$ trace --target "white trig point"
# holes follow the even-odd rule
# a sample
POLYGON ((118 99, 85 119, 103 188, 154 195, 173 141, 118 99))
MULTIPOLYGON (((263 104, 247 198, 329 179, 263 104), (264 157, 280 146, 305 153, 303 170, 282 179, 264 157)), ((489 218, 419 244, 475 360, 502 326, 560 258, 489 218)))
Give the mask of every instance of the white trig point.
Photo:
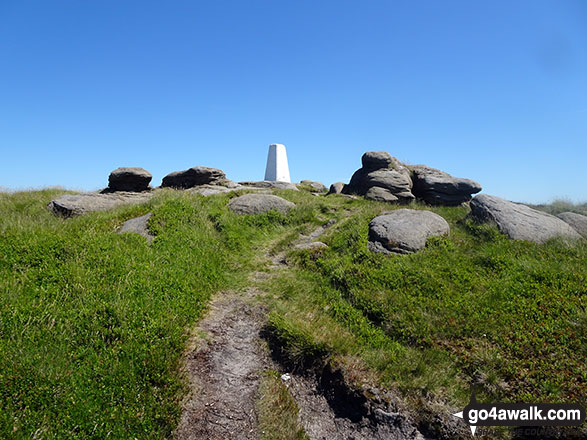
POLYGON ((291 182, 287 159, 286 148, 283 144, 271 144, 269 148, 266 167, 265 176, 264 180, 269 181, 291 182))

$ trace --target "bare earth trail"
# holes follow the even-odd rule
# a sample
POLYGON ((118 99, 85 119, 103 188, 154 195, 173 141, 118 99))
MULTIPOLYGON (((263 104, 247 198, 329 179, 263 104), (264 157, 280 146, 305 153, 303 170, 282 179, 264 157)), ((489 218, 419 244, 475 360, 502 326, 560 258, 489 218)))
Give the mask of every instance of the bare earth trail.
MULTIPOLYGON (((187 353, 185 369, 190 381, 190 394, 183 406, 180 422, 175 432, 175 438, 179 440, 226 440, 230 439, 249 440, 260 438, 255 407, 257 392, 263 372, 270 369, 279 370, 278 366, 271 360, 267 343, 259 336, 266 321, 266 311, 256 298, 265 293, 252 286, 242 292, 226 291, 218 293, 211 302, 209 312, 199 323, 197 340, 193 341, 194 348, 187 353)), ((293 375, 287 385, 300 410, 299 415, 300 422, 310 439, 359 440, 384 439, 388 440, 423 439, 420 433, 401 415, 376 409, 370 418, 363 417, 353 421, 339 411, 328 397, 335 391, 322 388, 318 381, 307 377, 293 375)), ((268 272, 257 272, 252 274, 251 285, 257 280, 271 276, 280 270, 287 270, 284 251, 275 255, 266 254, 261 257, 270 263, 268 272)), ((310 234, 300 236, 291 246, 310 243, 317 239, 332 223, 318 228, 310 234)))

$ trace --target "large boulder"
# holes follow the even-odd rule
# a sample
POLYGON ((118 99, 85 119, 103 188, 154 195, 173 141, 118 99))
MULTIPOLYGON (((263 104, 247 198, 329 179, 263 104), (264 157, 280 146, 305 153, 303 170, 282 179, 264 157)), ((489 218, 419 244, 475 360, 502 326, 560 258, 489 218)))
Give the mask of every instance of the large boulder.
POLYGON ((151 198, 154 192, 144 192, 140 193, 134 192, 115 192, 113 193, 95 193, 69 194, 61 196, 56 199, 51 201, 47 206, 53 213, 66 217, 70 217, 84 214, 89 212, 110 210, 126 204, 134 204, 147 203, 151 198))
POLYGON ((169 174, 163 178, 161 187, 186 188, 191 188, 195 186, 209 184, 220 185, 224 185, 228 183, 225 173, 219 169, 201 166, 197 166, 183 171, 176 171, 169 174))
POLYGON ((568 224, 574 229, 581 235, 587 239, 587 216, 572 212, 565 212, 558 215, 557 217, 561 219, 568 224))
POLYGON ((265 194, 246 194, 232 199, 228 205, 231 210, 236 213, 242 215, 248 215, 259 214, 274 210, 283 213, 287 213, 288 211, 296 206, 295 204, 275 195, 265 194))
POLYGON ((449 234, 450 228, 447 222, 440 216, 430 211, 422 210, 399 209, 373 219, 369 224, 369 237, 368 248, 373 252, 388 254, 395 253, 402 254, 413 253, 425 247, 427 239, 432 236, 439 236, 449 234))
POLYGON ((460 178, 456 178, 445 172, 423 165, 411 166, 413 186, 412 191, 416 197, 434 205, 457 205, 469 201, 473 194, 478 193, 482 188, 480 184, 470 179, 460 178))
POLYGON ((389 190, 385 188, 375 186, 370 188, 369 188, 365 195, 366 199, 375 201, 384 202, 397 202, 399 199, 389 190))
POLYGON ((495 196, 482 194, 473 198, 470 203, 472 217, 481 222, 494 222, 500 231, 513 240, 525 240, 539 243, 543 243, 552 238, 561 237, 576 239, 580 238, 579 233, 562 220, 554 216, 531 208, 525 205, 511 202, 495 196))
POLYGON ((362 167, 354 173, 348 185, 344 186, 342 192, 346 194, 356 194, 365 196, 369 193, 369 198, 377 200, 408 202, 415 199, 411 191, 412 185, 412 181, 410 177, 410 171, 397 159, 393 157, 388 153, 383 151, 368 151, 362 157, 362 167), (371 189, 375 187, 386 189, 386 191, 376 190, 371 189), (385 197, 380 197, 385 194, 385 197))
POLYGON ((147 170, 137 167, 121 167, 111 172, 109 176, 109 181, 108 190, 113 191, 125 191, 140 192, 148 189, 152 176, 147 170))

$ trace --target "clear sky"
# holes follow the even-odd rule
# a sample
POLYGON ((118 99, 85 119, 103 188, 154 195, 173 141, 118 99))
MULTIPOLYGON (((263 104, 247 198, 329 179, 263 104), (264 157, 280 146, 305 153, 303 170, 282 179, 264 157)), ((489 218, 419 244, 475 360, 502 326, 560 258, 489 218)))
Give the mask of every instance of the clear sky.
POLYGON ((287 146, 292 180, 348 181, 365 151, 383 149, 407 163, 421 163, 481 182, 484 192, 519 201, 540 202, 563 196, 577 202, 587 200, 587 2, 582 0, 390 1, 127 0, 0 0, 0 187, 18 189, 59 185, 74 189, 94 190, 106 186, 109 172, 120 166, 140 166, 152 172, 154 186, 169 172, 202 165, 223 169, 232 180, 262 180, 269 143, 282 143, 287 146))

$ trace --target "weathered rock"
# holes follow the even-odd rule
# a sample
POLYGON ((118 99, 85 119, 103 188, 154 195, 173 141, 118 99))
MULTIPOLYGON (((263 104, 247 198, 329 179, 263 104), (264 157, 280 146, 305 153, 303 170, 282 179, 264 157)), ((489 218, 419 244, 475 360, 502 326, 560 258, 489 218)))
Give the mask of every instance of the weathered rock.
POLYGON ((579 214, 575 212, 564 212, 556 216, 563 221, 568 224, 576 231, 584 237, 587 238, 587 216, 579 214))
POLYGON ((470 179, 456 178, 447 173, 440 170, 428 167, 424 165, 416 165, 410 167, 412 171, 412 177, 413 185, 412 192, 417 198, 422 199, 430 204, 441 205, 458 205, 471 199, 472 194, 478 193, 482 188, 480 184, 470 179))
POLYGON ((338 182, 331 184, 331 185, 329 189, 328 194, 339 194, 343 192, 343 189, 345 185, 343 182, 338 182))
POLYGON ((383 202, 396 202, 400 199, 391 193, 391 191, 385 188, 375 186, 370 188, 365 195, 365 199, 383 202))
POLYGON ((147 203, 151 198, 154 192, 115 192, 113 193, 97 193, 69 194, 61 196, 49 203, 47 207, 56 214, 66 217, 70 217, 96 211, 103 211, 112 209, 127 204, 132 204, 147 203))
POLYGON ((239 182, 240 185, 248 187, 262 188, 283 189, 289 189, 293 190, 298 191, 297 186, 293 183, 278 181, 246 181, 242 182, 239 182))
POLYGON ((282 213, 286 213, 291 209, 295 207, 295 204, 275 195, 265 194, 246 194, 232 199, 228 205, 231 210, 236 213, 242 215, 248 215, 259 214, 274 210, 282 213))
POLYGON ((111 191, 125 191, 140 192, 148 189, 152 176, 148 171, 142 168, 134 167, 121 167, 111 172, 109 176, 109 184, 108 189, 111 191))
POLYGON ((568 224, 574 229, 581 235, 587 239, 587 216, 572 212, 565 212, 558 215, 558 217, 568 224))
POLYGON ((506 234, 510 239, 531 241, 538 243, 543 243, 552 238, 559 237, 566 237, 574 239, 580 238, 579 233, 562 220, 554 216, 531 208, 525 205, 511 202, 495 196, 482 194, 473 198, 470 204, 472 217, 482 222, 494 222, 502 233, 506 234))
POLYGON ((377 200, 409 202, 415 198, 411 192, 412 182, 409 170, 397 159, 393 157, 388 153, 383 151, 371 151, 365 153, 362 157, 362 162, 363 166, 354 173, 348 185, 343 186, 342 192, 348 194, 369 195, 370 199, 377 200), (375 187, 385 188, 388 191, 374 190, 371 189, 375 187))
POLYGON ((382 151, 371 151, 364 153, 361 159, 363 169, 368 170, 375 170, 383 168, 390 168, 393 162, 393 158, 388 152, 382 151))
POLYGON ((150 234, 148 227, 148 222, 153 213, 149 212, 148 214, 125 221, 118 232, 119 234, 126 233, 135 233, 140 235, 146 238, 150 244, 154 238, 154 236, 150 234))
POLYGON ((447 235, 450 231, 448 223, 440 216, 430 211, 421 210, 399 209, 373 219, 369 224, 369 240, 368 247, 372 252, 376 252, 388 254, 393 253, 405 254, 415 252, 425 247, 427 239, 432 236, 447 235))
POLYGON ((323 191, 327 191, 327 189, 321 182, 308 180, 302 180, 299 184, 310 186, 313 190, 323 192, 323 191))
POLYGON ((176 171, 169 174, 163 178, 161 187, 186 188, 191 188, 195 186, 208 184, 221 185, 226 185, 229 181, 223 171, 219 169, 212 168, 201 166, 197 166, 183 171, 176 171))
POLYGON ((310 250, 322 248, 328 248, 328 245, 322 242, 318 241, 313 241, 315 242, 301 243, 294 246, 294 249, 299 250, 310 250))

